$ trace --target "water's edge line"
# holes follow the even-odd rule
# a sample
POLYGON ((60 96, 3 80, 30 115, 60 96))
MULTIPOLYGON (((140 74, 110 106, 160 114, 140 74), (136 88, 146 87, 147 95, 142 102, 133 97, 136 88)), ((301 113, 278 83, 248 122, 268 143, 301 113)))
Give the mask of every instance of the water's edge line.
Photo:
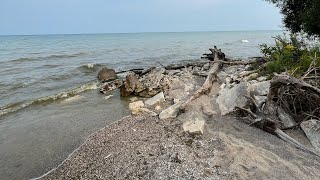
POLYGON ((67 161, 71 158, 74 153, 78 151, 81 147, 87 143, 91 138, 92 137, 98 133, 106 129, 112 125, 120 122, 127 119, 128 118, 133 117, 130 115, 126 116, 125 116, 120 119, 115 121, 108 125, 96 131, 89 135, 83 143, 77 148, 70 153, 72 154, 69 154, 67 158, 64 160, 57 166, 46 173, 38 177, 32 178, 29 180, 37 180, 42 178, 48 175, 52 172, 56 170, 60 167, 67 161))

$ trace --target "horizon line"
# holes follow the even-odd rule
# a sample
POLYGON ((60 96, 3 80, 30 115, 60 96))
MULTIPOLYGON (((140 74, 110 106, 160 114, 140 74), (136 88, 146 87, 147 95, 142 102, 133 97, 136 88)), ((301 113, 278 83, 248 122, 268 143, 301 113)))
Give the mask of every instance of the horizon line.
POLYGON ((84 33, 52 33, 45 34, 47 33, 41 34, 0 34, 0 36, 37 36, 56 35, 88 35, 107 34, 135 34, 154 33, 188 33, 207 32, 248 32, 267 31, 286 31, 283 29, 278 29, 274 30, 268 29, 270 30, 221 30, 213 31, 215 30, 210 31, 204 30, 206 31, 156 31, 138 32, 108 32, 84 33))

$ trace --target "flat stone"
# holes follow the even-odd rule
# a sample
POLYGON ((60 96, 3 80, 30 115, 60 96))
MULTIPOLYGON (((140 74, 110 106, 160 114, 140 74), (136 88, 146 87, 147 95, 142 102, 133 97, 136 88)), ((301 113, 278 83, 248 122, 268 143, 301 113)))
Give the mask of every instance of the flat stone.
POLYGON ((145 101, 145 104, 148 106, 152 106, 158 103, 165 101, 164 93, 162 92, 160 92, 160 93, 149 99, 145 101))
POLYGON ((249 92, 247 83, 243 82, 239 84, 237 84, 232 88, 230 89, 226 88, 221 91, 220 90, 221 94, 216 100, 217 104, 218 103, 220 111, 221 111, 221 115, 225 115, 230 113, 233 112, 236 106, 244 108, 247 104, 248 106, 248 100, 245 96, 249 96, 249 92))
POLYGON ((177 103, 164 110, 159 114, 159 118, 162 120, 172 118, 176 118, 178 115, 180 110, 180 106, 183 104, 180 102, 178 103, 177 103))
POLYGON ((320 153, 320 121, 313 119, 311 120, 305 121, 300 124, 301 127, 310 141, 311 143, 318 152, 320 153))
POLYGON ((199 116, 197 116, 191 115, 191 116, 190 120, 187 121, 183 123, 183 130, 188 133, 192 135, 203 135, 204 133, 205 124, 205 120, 199 116))

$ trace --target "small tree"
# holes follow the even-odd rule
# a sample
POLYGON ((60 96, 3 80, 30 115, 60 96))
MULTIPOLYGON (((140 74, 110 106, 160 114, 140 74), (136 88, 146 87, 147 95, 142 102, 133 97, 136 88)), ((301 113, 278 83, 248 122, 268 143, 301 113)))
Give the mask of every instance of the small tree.
POLYGON ((304 32, 311 36, 313 36, 320 37, 320 0, 265 0, 272 3, 279 7, 284 17, 283 21, 286 28, 288 28, 291 32, 295 33, 303 31, 304 32))

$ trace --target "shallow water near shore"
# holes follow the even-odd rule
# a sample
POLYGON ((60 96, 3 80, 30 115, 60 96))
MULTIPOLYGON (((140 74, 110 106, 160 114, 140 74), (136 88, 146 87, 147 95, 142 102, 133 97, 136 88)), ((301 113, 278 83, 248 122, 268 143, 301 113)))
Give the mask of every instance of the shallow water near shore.
POLYGON ((163 65, 198 59, 210 47, 216 45, 223 50, 227 56, 235 58, 246 58, 260 55, 259 44, 265 43, 270 44, 274 43, 271 37, 283 33, 280 31, 256 31, 252 32, 202 32, 180 33, 152 33, 118 34, 66 35, 18 36, 0 36, 0 164, 0 179, 25 179, 39 176, 59 164, 93 132, 129 114, 127 108, 128 102, 119 97, 119 91, 104 95, 99 94, 98 87, 95 77, 99 69, 106 66, 120 70, 153 66, 158 66, 158 61, 163 65), (111 94, 115 95, 108 99, 103 98, 111 94))

